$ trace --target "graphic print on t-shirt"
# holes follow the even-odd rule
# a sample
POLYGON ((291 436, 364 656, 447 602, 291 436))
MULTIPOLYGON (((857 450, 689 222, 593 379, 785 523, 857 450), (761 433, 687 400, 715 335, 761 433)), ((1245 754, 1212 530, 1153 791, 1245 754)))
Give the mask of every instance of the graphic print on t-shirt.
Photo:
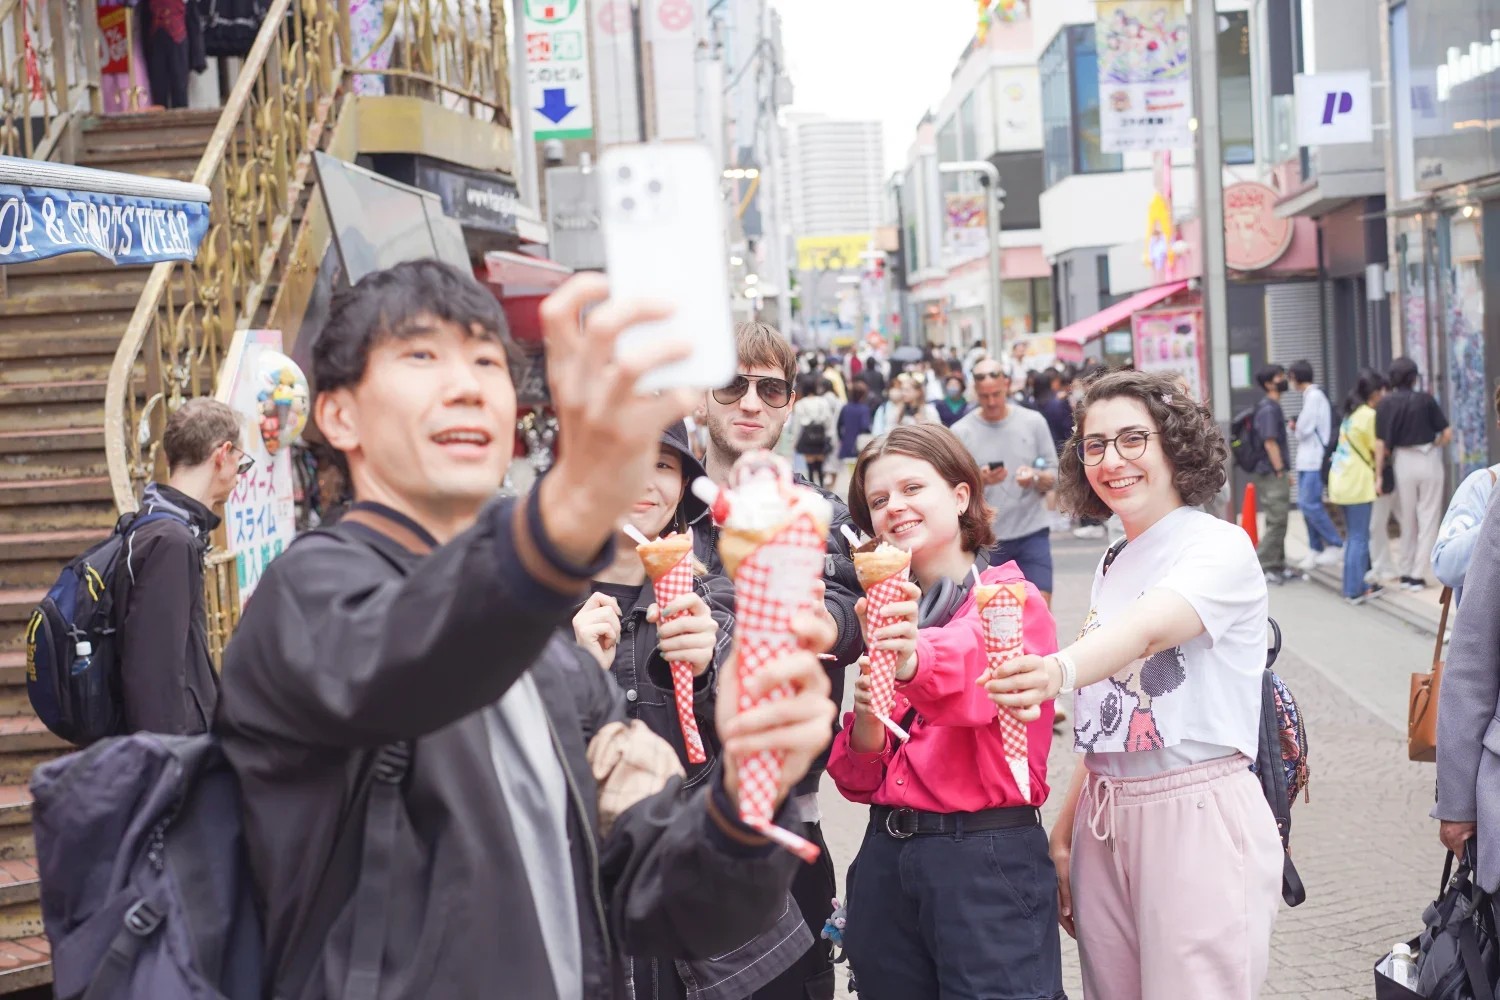
MULTIPOLYGON (((1185 658, 1177 646, 1136 661, 1108 679, 1111 688, 1099 701, 1096 713, 1087 713, 1081 706, 1075 726, 1075 750, 1093 751, 1100 739, 1115 737, 1125 716, 1125 706, 1130 706, 1123 748, 1128 752, 1164 749, 1165 745, 1154 712, 1157 703, 1181 687, 1187 675, 1185 658)), ((1091 614, 1084 633, 1097 623, 1091 614)))

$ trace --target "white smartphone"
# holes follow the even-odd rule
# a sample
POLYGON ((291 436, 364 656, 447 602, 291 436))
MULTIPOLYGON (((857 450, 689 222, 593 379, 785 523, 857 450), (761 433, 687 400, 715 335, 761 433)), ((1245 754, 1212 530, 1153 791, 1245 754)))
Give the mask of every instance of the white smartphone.
POLYGON ((666 320, 640 324, 624 332, 617 342, 617 354, 628 353, 652 341, 679 340, 692 344, 691 356, 648 372, 637 385, 642 392, 681 387, 710 390, 728 384, 736 373, 736 359, 729 299, 728 258, 720 169, 706 145, 691 143, 656 143, 616 146, 604 151, 598 166, 607 274, 612 299, 648 298, 672 302, 676 311, 666 320))

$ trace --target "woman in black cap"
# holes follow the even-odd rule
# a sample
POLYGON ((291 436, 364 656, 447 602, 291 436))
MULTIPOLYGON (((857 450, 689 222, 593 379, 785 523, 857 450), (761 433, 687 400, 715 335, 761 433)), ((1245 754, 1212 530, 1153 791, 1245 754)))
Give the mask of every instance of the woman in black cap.
MULTIPOLYGON (((663 433, 655 474, 645 493, 617 529, 614 560, 593 582, 593 593, 573 618, 574 636, 614 677, 626 694, 627 713, 672 744, 686 772, 686 783, 693 786, 715 771, 722 747, 714 726, 717 668, 726 662, 734 625, 734 588, 722 574, 697 573, 693 593, 658 607, 650 579, 625 524, 650 540, 687 529, 706 513, 706 506, 688 488, 705 471, 693 455, 685 426, 679 422, 663 433), (707 760, 702 763, 690 763, 674 696, 668 660, 689 663, 695 676, 693 710, 707 760), (683 610, 688 613, 661 624, 683 610)), ((623 956, 624 975, 633 981, 636 1000, 685 1000, 691 982, 695 997, 705 1000, 740 1000, 753 994, 790 966, 814 943, 798 908, 789 902, 777 924, 759 937, 717 959, 686 961, 660 957, 623 956)))

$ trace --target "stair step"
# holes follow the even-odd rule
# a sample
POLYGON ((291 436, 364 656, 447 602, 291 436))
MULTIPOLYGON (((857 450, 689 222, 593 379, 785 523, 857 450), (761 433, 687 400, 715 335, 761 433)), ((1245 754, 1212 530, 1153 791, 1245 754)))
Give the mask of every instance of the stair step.
POLYGON ((33 716, 0 717, 0 755, 16 752, 51 750, 70 750, 75 749, 72 745, 51 733, 40 720, 33 716))
POLYGON ((222 109, 178 108, 105 115, 89 118, 84 125, 84 137, 89 138, 114 133, 152 131, 172 132, 186 128, 206 128, 211 134, 222 114, 222 109))
POLYGON ((0 406, 30 405, 52 403, 68 403, 104 400, 107 386, 107 379, 81 379, 69 381, 56 381, 0 385, 0 406))
POLYGON ((41 453, 101 451, 104 447, 104 427, 97 427, 13 431, 0 431, 0 455, 32 455, 41 453))
POLYGON ((23 860, 0 861, 0 906, 8 906, 16 903, 31 902, 39 899, 39 877, 34 864, 23 860))
POLYGON ((0 685, 11 686, 22 685, 26 683, 25 651, 5 651, 0 653, 0 685))
POLYGON ((0 622, 24 622, 29 618, 33 610, 46 595, 46 588, 22 589, 2 588, 0 592, 0 622))
POLYGON ((112 501, 113 495, 108 476, 32 481, 0 482, 0 507, 31 504, 50 504, 91 501, 112 501))
MULTIPOLYGON (((16 298, 0 298, 0 320, 9 317, 30 317, 53 314, 112 311, 124 312, 128 319, 140 297, 140 288, 133 293, 122 291, 104 292, 62 297, 29 295, 16 298)), ((182 290, 180 280, 173 289, 181 302, 182 290)))
POLYGON ((0 534, 0 564, 14 561, 51 559, 66 562, 109 535, 110 531, 94 529, 69 530, 44 532, 0 534))

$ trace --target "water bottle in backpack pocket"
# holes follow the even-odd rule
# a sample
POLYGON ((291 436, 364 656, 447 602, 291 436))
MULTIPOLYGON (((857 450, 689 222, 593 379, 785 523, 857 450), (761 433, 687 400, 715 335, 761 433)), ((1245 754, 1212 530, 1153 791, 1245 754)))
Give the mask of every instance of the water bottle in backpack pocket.
POLYGON ((116 651, 112 585, 115 573, 133 531, 153 521, 168 518, 187 524, 175 514, 162 511, 122 516, 111 535, 68 563, 29 619, 26 634, 26 677, 29 700, 39 719, 56 735, 81 747, 121 732, 123 717, 116 651))

